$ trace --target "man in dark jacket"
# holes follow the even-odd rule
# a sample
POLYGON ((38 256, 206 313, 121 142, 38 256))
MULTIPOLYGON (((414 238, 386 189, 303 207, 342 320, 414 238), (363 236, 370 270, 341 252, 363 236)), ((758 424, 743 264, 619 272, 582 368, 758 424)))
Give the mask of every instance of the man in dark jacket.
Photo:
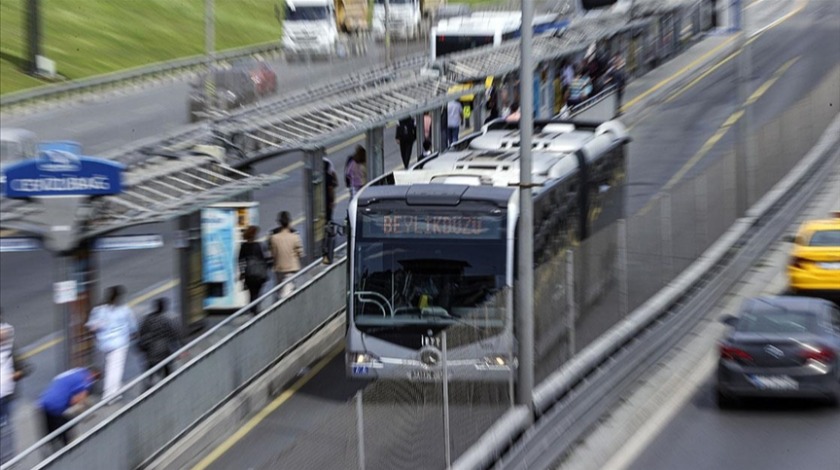
POLYGON ((412 151, 416 137, 416 126, 414 120, 410 117, 406 117, 399 121, 396 131, 396 139, 399 144, 402 160, 406 169, 409 167, 412 151))
MULTIPOLYGON (((147 370, 153 368, 181 347, 181 343, 179 330, 172 320, 165 315, 168 308, 168 300, 164 298, 157 298, 154 303, 154 310, 145 317, 141 325, 139 333, 139 347, 144 354, 147 364, 147 370)), ((168 362, 159 370, 149 377, 149 387, 153 384, 156 377, 162 374, 162 378, 168 377, 172 370, 172 363, 168 362)))

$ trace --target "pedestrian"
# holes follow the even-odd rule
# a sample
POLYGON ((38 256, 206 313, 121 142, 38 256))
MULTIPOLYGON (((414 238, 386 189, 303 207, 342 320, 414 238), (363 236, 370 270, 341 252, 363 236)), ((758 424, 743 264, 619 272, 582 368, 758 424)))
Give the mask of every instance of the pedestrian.
MULTIPOLYGON (((252 225, 244 229, 243 238, 244 240, 240 247, 238 258, 240 277, 249 293, 249 304, 258 298, 263 285, 267 281, 268 275, 268 262, 261 245, 256 241, 256 237, 259 232, 259 227, 252 225)), ((256 306, 253 306, 253 313, 256 313, 256 306)))
POLYGON ((461 125, 462 111, 462 106, 459 101, 455 100, 447 102, 447 147, 449 147, 458 140, 461 125))
POLYGON ((498 96, 498 92, 495 85, 491 85, 485 92, 485 107, 487 111, 487 116, 484 122, 485 124, 497 119, 500 117, 499 109, 498 96))
POLYGON ((106 303, 95 307, 91 312, 89 320, 86 324, 87 328, 96 334, 96 343, 99 350, 104 356, 104 380, 103 401, 109 402, 121 398, 116 396, 117 392, 121 389, 126 359, 132 337, 137 331, 137 324, 133 313, 130 307, 122 303, 125 289, 122 285, 110 286, 106 294, 106 303))
POLYGON ((328 223, 332 221, 336 198, 336 191, 339 185, 337 174, 332 161, 325 157, 323 159, 323 168, 325 181, 326 221, 328 223))
MULTIPOLYGON (((162 297, 154 300, 154 308, 141 322, 138 345, 145 357, 147 371, 158 365, 181 347, 181 337, 180 330, 172 319, 168 318, 166 314, 168 310, 168 299, 162 297)), ((152 386, 157 376, 162 375, 161 379, 169 376, 172 371, 172 362, 170 361, 148 378, 148 387, 152 386)))
POLYGON ((424 136, 424 141, 428 141, 431 142, 432 138, 432 132, 431 134, 432 124, 432 116, 428 111, 423 114, 424 136))
POLYGON ((14 431, 12 417, 12 404, 17 392, 17 382, 28 375, 30 371, 28 364, 17 355, 15 345, 14 328, 2 320, 2 312, 0 312, 0 464, 4 464, 13 458, 15 453, 14 431))
POLYGON ((352 156, 347 159, 345 167, 345 181, 351 193, 352 198, 363 187, 367 180, 366 153, 365 148, 358 144, 352 156))
POLYGON ((575 68, 575 76, 571 84, 567 101, 568 105, 572 108, 580 104, 590 97, 589 96, 592 90, 591 79, 586 75, 584 75, 583 67, 579 66, 575 68))
MULTIPOLYGON (((101 375, 96 368, 75 368, 64 372, 55 377, 39 397, 39 403, 44 425, 45 436, 49 435, 63 426, 81 413, 87 406, 91 388, 101 375)), ((48 443, 52 449, 52 453, 67 445, 71 439, 69 428, 48 443)))
POLYGON ((288 211, 284 211, 279 214, 279 221, 281 226, 281 230, 270 237, 270 246, 272 255, 274 262, 274 270, 278 285, 285 283, 280 293, 281 298, 287 297, 294 290, 294 285, 290 282, 285 282, 301 269, 301 260, 303 256, 303 247, 300 235, 294 229, 291 225, 291 217, 288 211))
POLYGON ((505 119, 506 122, 519 122, 521 116, 521 112, 519 104, 515 101, 510 108, 511 112, 505 119))
POLYGON ((624 91, 626 84, 625 62, 622 56, 617 53, 611 60, 608 72, 609 78, 609 83, 616 87, 616 115, 621 116, 621 109, 624 91))
POLYGON ((431 147, 431 141, 427 140, 426 139, 423 143, 423 152, 422 157, 425 158, 431 155, 432 154, 431 147))
POLYGON ((396 131, 396 141, 398 142, 403 163, 406 170, 409 166, 412 152, 416 138, 416 128, 414 119, 409 116, 404 118, 399 121, 396 131))

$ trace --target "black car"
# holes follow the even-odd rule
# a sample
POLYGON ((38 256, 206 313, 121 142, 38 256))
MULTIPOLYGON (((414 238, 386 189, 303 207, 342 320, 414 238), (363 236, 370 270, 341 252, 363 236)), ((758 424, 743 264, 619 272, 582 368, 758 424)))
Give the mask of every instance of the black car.
POLYGON ((727 316, 722 320, 731 326, 720 343, 717 377, 717 403, 724 408, 734 405, 741 397, 796 397, 825 399, 836 406, 840 399, 840 310, 831 302, 821 299, 802 297, 778 296, 753 298, 745 300, 737 317, 727 316))

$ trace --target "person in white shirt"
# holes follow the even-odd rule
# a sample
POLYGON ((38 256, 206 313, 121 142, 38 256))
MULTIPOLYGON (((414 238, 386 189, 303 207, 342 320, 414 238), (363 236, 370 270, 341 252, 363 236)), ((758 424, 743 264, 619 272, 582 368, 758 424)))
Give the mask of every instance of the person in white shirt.
POLYGON ((96 307, 91 311, 90 318, 86 324, 87 328, 96 334, 96 343, 98 348, 105 356, 103 401, 112 401, 119 398, 115 395, 121 387, 124 373, 125 363, 132 336, 137 332, 137 324, 131 308, 122 303, 124 292, 124 286, 113 286, 108 289, 106 296, 106 303, 96 307))
POLYGON ((5 322, 2 318, 2 312, 0 312, 0 464, 4 464, 13 458, 15 453, 14 433, 12 415, 12 403, 16 395, 18 382, 32 371, 28 364, 17 355, 15 344, 15 330, 13 326, 5 322))

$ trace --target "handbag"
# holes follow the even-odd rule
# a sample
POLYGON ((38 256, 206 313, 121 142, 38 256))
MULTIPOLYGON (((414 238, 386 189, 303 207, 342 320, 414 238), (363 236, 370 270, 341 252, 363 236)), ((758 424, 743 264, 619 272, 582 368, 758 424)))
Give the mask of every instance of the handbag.
POLYGON ((249 283, 252 282, 259 283, 267 281, 267 267, 265 261, 254 256, 250 256, 246 259, 246 263, 244 273, 245 281, 249 283))

